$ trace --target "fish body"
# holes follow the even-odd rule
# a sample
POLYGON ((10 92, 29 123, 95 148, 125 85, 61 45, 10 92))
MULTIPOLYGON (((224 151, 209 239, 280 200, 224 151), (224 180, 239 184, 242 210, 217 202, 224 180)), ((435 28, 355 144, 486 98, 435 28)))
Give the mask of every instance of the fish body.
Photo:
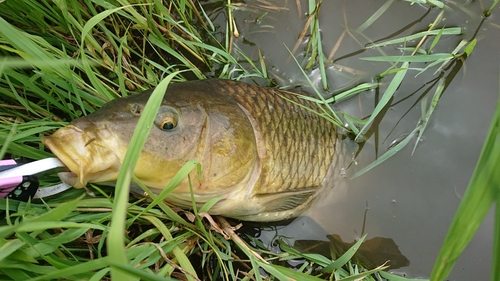
MULTIPOLYGON (((310 108, 317 112, 323 112, 319 105, 299 98, 295 94, 277 89, 260 87, 228 80, 207 80, 173 84, 169 85, 134 172, 135 176, 154 191, 160 192, 187 161, 198 160, 203 168, 200 182, 194 170, 190 178, 196 203, 200 206, 214 197, 223 197, 208 212, 212 214, 253 221, 277 221, 297 216, 305 210, 317 196, 319 190, 331 184, 334 163, 336 139, 336 126, 304 107, 310 108)), ((73 171, 62 180, 77 188, 83 187, 89 182, 97 183, 115 181, 135 127, 143 109, 153 90, 149 91, 111 101, 95 112, 87 116, 73 120, 69 125, 42 139, 43 143, 73 171)), ((192 204, 189 186, 186 179, 166 197, 166 201, 182 208, 191 208, 192 204)))

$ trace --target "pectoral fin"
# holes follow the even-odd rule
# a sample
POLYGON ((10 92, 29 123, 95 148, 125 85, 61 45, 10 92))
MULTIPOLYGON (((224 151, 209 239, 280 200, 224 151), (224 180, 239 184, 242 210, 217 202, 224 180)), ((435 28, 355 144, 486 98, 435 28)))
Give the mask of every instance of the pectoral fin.
POLYGON ((306 203, 309 203, 310 199, 315 196, 319 188, 317 187, 313 187, 311 188, 303 189, 299 190, 289 191, 278 193, 269 193, 259 194, 255 196, 261 200, 262 200, 264 209, 263 211, 269 213, 286 211, 295 209, 306 203))

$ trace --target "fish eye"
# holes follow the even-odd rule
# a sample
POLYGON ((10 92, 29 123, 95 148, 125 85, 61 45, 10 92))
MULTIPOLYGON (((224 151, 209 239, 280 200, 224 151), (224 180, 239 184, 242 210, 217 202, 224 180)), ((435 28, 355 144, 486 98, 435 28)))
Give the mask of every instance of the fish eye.
POLYGON ((176 109, 173 108, 168 106, 161 106, 158 111, 157 115, 154 122, 156 126, 157 127, 161 130, 165 131, 169 131, 174 129, 177 127, 179 120, 179 115, 176 109))
POLYGON ((176 122, 173 118, 169 117, 167 117, 163 119, 161 123, 160 128, 164 130, 170 130, 176 127, 176 122))

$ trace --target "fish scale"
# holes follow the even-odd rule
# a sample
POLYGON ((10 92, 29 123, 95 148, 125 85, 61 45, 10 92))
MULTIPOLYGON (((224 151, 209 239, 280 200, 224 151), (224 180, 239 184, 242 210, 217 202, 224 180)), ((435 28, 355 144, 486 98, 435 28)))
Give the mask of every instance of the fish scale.
MULTIPOLYGON (((299 189, 308 189, 320 187, 333 160, 335 150, 336 130, 334 125, 322 117, 284 99, 287 99, 310 108, 318 112, 322 112, 321 108, 315 103, 301 99, 294 94, 269 88, 262 88, 244 84, 246 88, 240 90, 246 94, 235 94, 240 91, 230 91, 239 104, 254 116, 263 137, 268 155, 263 161, 262 173, 260 183, 255 189, 255 194, 263 194, 292 191, 299 189)), ((241 87, 240 83, 229 82, 225 87, 234 88, 241 87)))

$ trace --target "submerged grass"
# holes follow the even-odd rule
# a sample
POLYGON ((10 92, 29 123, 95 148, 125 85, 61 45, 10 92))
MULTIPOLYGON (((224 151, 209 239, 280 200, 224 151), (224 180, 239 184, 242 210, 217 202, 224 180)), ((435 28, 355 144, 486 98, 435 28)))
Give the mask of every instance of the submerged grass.
MULTIPOLYGON (((0 279, 16 280, 77 279, 99 280, 111 278, 117 280, 238 280, 381 280, 407 280, 383 271, 384 267, 368 270, 349 261, 362 239, 338 259, 332 260, 318 254, 303 254, 283 243, 277 253, 256 242, 245 242, 235 232, 234 227, 221 218, 213 218, 205 212, 220 198, 213 199, 199 209, 193 204, 193 212, 178 210, 164 203, 163 199, 194 169, 200 169, 200 164, 192 160, 180 170, 173 181, 157 196, 139 183, 152 200, 129 198, 128 185, 133 177, 132 171, 168 82, 211 77, 238 79, 257 78, 269 81, 262 53, 257 64, 231 43, 237 31, 232 11, 234 7, 229 0, 223 8, 228 10, 227 33, 219 35, 208 14, 198 2, 177 0, 165 6, 157 1, 78 1, 27 0, 22 2, 0 1, 0 126, 1 156, 37 159, 51 156, 40 143, 40 137, 78 117, 92 112, 113 98, 157 86, 139 122, 115 189, 94 188, 101 195, 93 199, 80 190, 71 190, 60 196, 40 202, 20 202, 0 199, 0 210, 5 210, 6 218, 0 224, 0 279), (302 260, 300 268, 282 266, 289 260, 302 260), (233 54, 243 57, 252 69, 243 68, 233 54)), ((333 110, 317 113, 353 131, 361 139, 411 70, 423 71, 428 68, 411 68, 410 64, 421 62, 444 64, 468 56, 476 41, 466 41, 453 53, 440 55, 430 54, 442 35, 459 33, 459 28, 432 29, 427 31, 383 42, 383 46, 436 36, 430 49, 410 48, 412 55, 392 57, 385 56, 366 59, 390 62, 392 66, 374 83, 363 83, 345 91, 330 99, 305 97, 321 104, 330 104, 382 86, 382 79, 391 79, 372 115, 365 121, 333 110)), ((324 89, 329 88, 325 71, 326 57, 323 53, 319 23, 320 1, 309 1, 309 27, 311 37, 307 67, 320 67, 324 89)), ((442 82, 436 91, 429 107, 422 111, 422 120, 410 134, 368 169, 391 156, 422 133, 446 85, 442 82)), ((357 30, 361 32, 380 17, 393 1, 389 1, 357 30)), ((382 42, 368 46, 381 51, 382 42)), ((41 184, 55 182, 56 178, 46 178, 41 184)), ((440 7, 440 1, 429 2, 440 7)))

